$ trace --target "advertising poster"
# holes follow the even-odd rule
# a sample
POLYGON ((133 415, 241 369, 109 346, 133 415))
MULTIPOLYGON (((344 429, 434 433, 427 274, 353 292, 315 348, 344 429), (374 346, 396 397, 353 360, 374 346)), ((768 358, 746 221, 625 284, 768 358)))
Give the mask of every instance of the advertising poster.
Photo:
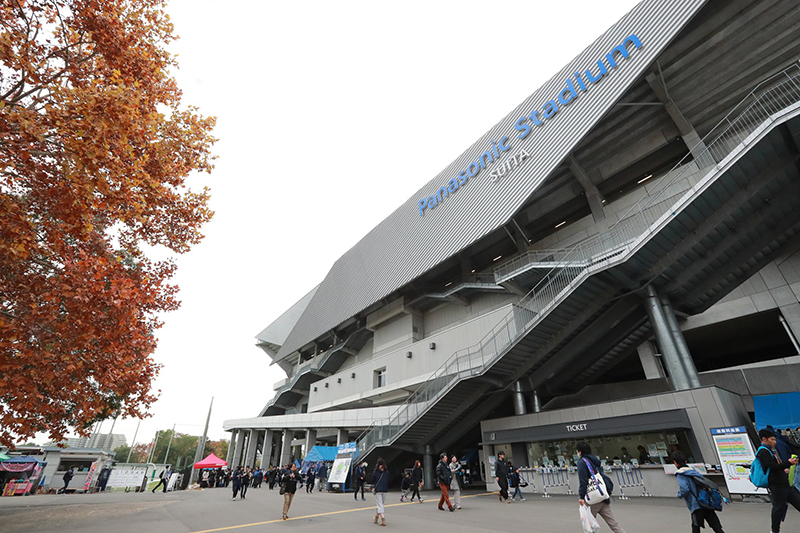
POLYGON ((744 426, 739 427, 717 428, 711 429, 712 438, 716 449, 729 491, 738 494, 767 494, 767 489, 757 488, 749 481, 749 466, 755 458, 755 454, 752 444, 744 426))
POLYGON ((97 463, 95 460, 91 465, 83 488, 84 492, 88 492, 92 484, 94 474, 97 468, 97 463))
POLYGON ((331 483, 345 483, 350 466, 351 460, 350 458, 336 458, 329 473, 328 482, 331 483))

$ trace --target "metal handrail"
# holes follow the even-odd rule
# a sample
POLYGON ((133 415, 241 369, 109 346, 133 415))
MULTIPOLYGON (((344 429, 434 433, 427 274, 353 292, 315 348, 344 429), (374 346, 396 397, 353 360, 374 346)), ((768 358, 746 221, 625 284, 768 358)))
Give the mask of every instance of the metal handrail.
POLYGON ((388 445, 402 433, 403 429, 419 418, 461 379, 479 375, 488 370, 501 355, 572 292, 574 288, 592 273, 607 267, 626 253, 635 242, 641 241, 655 231, 654 224, 675 214, 674 206, 692 192, 674 187, 691 172, 696 173, 713 167, 715 172, 727 158, 733 156, 754 132, 771 120, 772 115, 800 102, 800 67, 793 65, 758 85, 704 137, 701 143, 710 140, 700 152, 687 154, 674 168, 651 185, 651 192, 625 213, 616 224, 606 232, 566 250, 560 250, 564 258, 534 288, 475 345, 457 351, 401 404, 384 425, 374 422, 359 437, 359 446, 365 454, 378 445, 388 445), (771 85, 761 93, 757 92, 767 85, 771 85), (668 183, 665 176, 674 176, 668 183))

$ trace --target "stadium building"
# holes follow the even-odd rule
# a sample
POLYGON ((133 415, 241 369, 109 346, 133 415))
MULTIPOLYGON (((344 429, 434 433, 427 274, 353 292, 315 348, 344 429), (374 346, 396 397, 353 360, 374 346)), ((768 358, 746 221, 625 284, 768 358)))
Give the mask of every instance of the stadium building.
POLYGON ((639 445, 655 460, 678 448, 697 462, 719 464, 712 436, 714 428, 751 427, 772 415, 758 412, 759 397, 800 392, 800 51, 800 4, 791 0, 644 0, 339 258, 322 282, 258 335, 258 344, 289 377, 275 386, 275 395, 252 417, 225 421, 224 428, 233 434, 228 463, 253 465, 259 452, 272 464, 284 464, 315 445, 357 441, 361 456, 373 463, 379 455, 399 467, 423 457, 430 485, 435 455, 444 450, 470 457, 477 477, 492 481, 490 459, 502 448, 516 465, 571 463, 576 440, 589 439, 602 457, 639 456, 639 445))

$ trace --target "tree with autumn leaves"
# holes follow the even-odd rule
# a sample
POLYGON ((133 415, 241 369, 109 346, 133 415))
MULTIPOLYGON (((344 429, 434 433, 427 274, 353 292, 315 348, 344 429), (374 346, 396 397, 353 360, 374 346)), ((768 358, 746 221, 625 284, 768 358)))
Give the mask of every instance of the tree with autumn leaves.
POLYGON ((163 0, 8 0, 0 11, 0 444, 9 445, 43 431, 57 441, 73 429, 85 434, 95 421, 112 416, 143 417, 156 398, 150 388, 160 366, 151 357, 157 344, 158 314, 177 309, 174 262, 150 260, 144 250, 160 247, 175 253, 185 253, 202 238, 200 227, 211 218, 206 188, 193 192, 185 183, 192 172, 211 172, 214 120, 181 103, 181 92, 169 71, 178 66, 166 47, 175 37, 163 0))

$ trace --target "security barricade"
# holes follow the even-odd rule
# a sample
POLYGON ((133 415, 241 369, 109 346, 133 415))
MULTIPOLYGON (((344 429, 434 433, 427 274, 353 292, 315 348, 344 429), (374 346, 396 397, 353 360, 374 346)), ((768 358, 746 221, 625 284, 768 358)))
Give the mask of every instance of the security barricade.
POLYGON ((521 483, 521 487, 526 488, 525 492, 531 492, 536 493, 537 491, 535 481, 535 469, 528 467, 524 467, 519 469, 521 483))
POLYGON ((646 489, 639 465, 629 464, 623 464, 621 465, 610 465, 606 468, 613 468, 616 475, 616 487, 619 491, 617 498, 621 500, 626 500, 630 498, 625 495, 624 489, 642 489, 641 497, 653 497, 646 489))
POLYGON ((566 487, 566 494, 572 495, 576 493, 571 488, 568 475, 570 470, 574 471, 573 467, 544 466, 536 469, 540 476, 542 481, 543 493, 542 497, 549 498, 550 496, 547 491, 548 488, 561 487, 566 487))

